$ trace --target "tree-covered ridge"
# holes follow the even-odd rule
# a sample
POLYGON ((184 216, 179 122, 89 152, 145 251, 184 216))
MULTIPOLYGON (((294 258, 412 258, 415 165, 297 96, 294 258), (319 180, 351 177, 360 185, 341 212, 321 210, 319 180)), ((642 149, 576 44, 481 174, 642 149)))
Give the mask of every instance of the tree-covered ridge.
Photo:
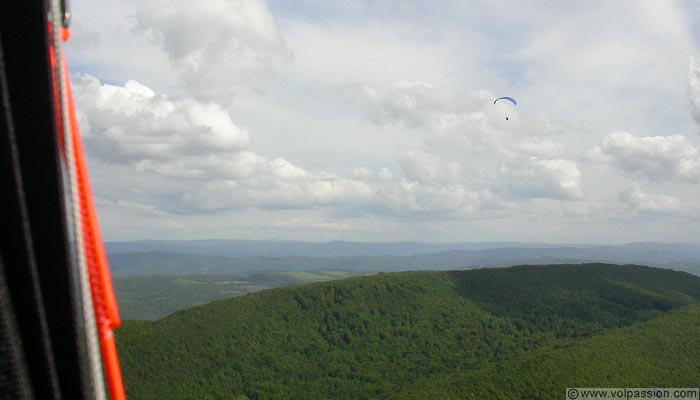
MULTIPOLYGON (((612 266, 600 264, 540 266, 521 266, 513 268, 450 272, 461 294, 471 299, 484 309, 496 315, 507 317, 526 326, 533 324, 541 326, 555 319, 561 319, 560 323, 551 325, 565 327, 571 323, 587 326, 594 332, 602 327, 609 328, 630 324, 682 305, 691 303, 700 298, 700 279, 686 273, 634 265, 612 266)), ((571 331, 568 336, 583 333, 571 331)), ((559 332, 564 336, 568 332, 559 332)))
POLYGON ((633 326, 605 331, 589 338, 564 346, 545 347, 501 362, 490 364, 475 370, 430 377, 405 388, 392 398, 421 399, 430 398, 453 399, 479 399, 502 398, 527 399, 562 399, 567 387, 695 387, 700 380, 700 304, 695 303, 671 311, 663 315, 633 326))
MULTIPOLYGON (((700 301, 700 278, 684 273, 636 266, 594 265, 545 266, 454 272, 417 272, 386 274, 265 291, 186 310, 155 322, 127 322, 117 334, 128 392, 136 398, 231 398, 239 395, 254 398, 385 398, 434 390, 447 381, 456 387, 481 373, 476 388, 487 388, 499 378, 516 382, 525 377, 534 382, 555 375, 557 357, 540 374, 527 375, 516 366, 532 357, 537 364, 548 353, 598 339, 621 327, 636 324, 680 306, 700 301), (487 371, 494 365, 514 365, 505 376, 487 371)), ((651 379, 656 377, 642 370, 639 376, 651 379)), ((672 357, 684 357, 683 352, 672 352, 672 357)), ((624 356, 626 347, 617 349, 624 356)))

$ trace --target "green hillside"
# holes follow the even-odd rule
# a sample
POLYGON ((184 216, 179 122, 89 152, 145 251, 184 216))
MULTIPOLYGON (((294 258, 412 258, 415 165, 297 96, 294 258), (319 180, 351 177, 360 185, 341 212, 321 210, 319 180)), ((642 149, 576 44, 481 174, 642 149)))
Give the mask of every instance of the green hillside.
POLYGON ((421 399, 432 398, 453 399, 489 399, 493 398, 542 399, 563 399, 566 387, 696 387, 700 379, 700 304, 696 303, 677 309, 634 326, 606 331, 570 345, 548 347, 474 370, 429 377, 404 388, 394 398, 421 399))
POLYGON ((226 299, 261 290, 285 286, 347 278, 365 274, 360 272, 338 271, 319 271, 315 272, 274 272, 244 276, 218 275, 180 275, 114 276, 113 283, 122 319, 151 320, 162 318, 176 311, 208 303, 212 301, 226 299))
POLYGON ((516 398, 561 397, 565 386, 600 386, 614 382, 637 386, 658 385, 671 375, 662 371, 663 366, 674 365, 680 373, 670 380, 676 386, 688 386, 700 381, 698 306, 686 306, 700 301, 700 278, 685 273, 644 267, 593 264, 589 265, 530 266, 455 272, 414 272, 379 275, 269 290, 186 310, 154 322, 127 321, 117 334, 128 393, 137 399, 220 398, 282 399, 297 398, 467 398, 516 398))

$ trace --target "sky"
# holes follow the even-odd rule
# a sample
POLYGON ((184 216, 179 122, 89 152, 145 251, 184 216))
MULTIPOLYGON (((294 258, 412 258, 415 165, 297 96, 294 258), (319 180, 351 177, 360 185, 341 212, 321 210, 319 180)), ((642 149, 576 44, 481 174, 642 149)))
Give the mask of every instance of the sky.
POLYGON ((681 0, 499 1, 483 0, 427 2, 418 1, 244 0, 72 0, 72 37, 65 47, 102 230, 106 240, 210 238, 381 241, 511 241, 572 243, 689 242, 700 236, 700 1, 681 0), (503 96, 516 97, 518 106, 493 99, 503 96))

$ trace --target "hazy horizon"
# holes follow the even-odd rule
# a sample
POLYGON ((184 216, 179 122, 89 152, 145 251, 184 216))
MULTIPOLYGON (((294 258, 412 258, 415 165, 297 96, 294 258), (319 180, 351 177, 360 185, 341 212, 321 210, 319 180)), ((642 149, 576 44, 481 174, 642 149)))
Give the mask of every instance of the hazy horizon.
POLYGON ((651 241, 607 242, 609 243, 595 242, 556 242, 534 241, 508 241, 500 240, 478 241, 440 241, 418 240, 376 241, 348 240, 312 240, 290 239, 267 239, 263 238, 259 239, 210 237, 208 238, 177 239, 141 238, 125 240, 105 240, 105 243, 122 243, 146 241, 184 242, 193 241, 191 242, 203 241, 246 241, 269 242, 279 241, 280 242, 290 242, 313 243, 319 244, 339 242, 344 243, 390 244, 411 243, 436 245, 447 244, 471 244, 494 243, 537 245, 555 245, 560 246, 573 245, 580 246, 584 245, 597 246, 617 246, 633 244, 650 244, 673 245, 696 245, 700 246, 700 242, 684 241, 673 242, 651 241))

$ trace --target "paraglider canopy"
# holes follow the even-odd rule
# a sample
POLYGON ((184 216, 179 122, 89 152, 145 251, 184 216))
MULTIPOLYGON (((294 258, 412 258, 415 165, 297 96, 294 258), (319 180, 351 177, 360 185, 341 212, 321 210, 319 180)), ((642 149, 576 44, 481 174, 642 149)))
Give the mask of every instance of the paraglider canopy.
MULTIPOLYGON (((512 97, 504 96, 505 97, 500 97, 494 100, 494 104, 495 104, 500 100, 506 100, 510 102, 514 105, 517 105, 517 101, 513 98, 512 97)), ((505 119, 508 120, 510 119, 506 116, 505 119)))
POLYGON ((505 100, 510 101, 513 105, 517 105, 517 101, 514 98, 505 96, 506 97, 500 97, 494 100, 494 104, 500 100, 505 100))

